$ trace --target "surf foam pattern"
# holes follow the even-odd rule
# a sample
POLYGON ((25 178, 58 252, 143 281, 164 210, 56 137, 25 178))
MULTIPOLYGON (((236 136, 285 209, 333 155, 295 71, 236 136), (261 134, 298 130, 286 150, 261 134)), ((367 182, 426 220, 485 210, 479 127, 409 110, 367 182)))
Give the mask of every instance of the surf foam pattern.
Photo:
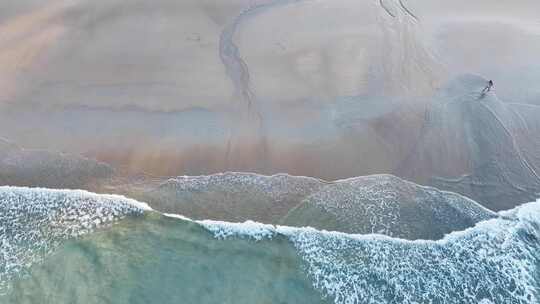
POLYGON ((307 195, 319 189, 324 182, 315 178, 291 176, 286 174, 279 174, 271 176, 267 176, 251 173, 228 172, 210 175, 200 176, 181 176, 168 181, 161 187, 169 187, 173 188, 179 193, 196 193, 211 190, 215 191, 217 190, 224 191, 228 193, 235 193, 258 192, 269 196, 275 201, 282 201, 288 199, 290 196, 300 194, 307 195))
POLYGON ((0 187, 0 293, 6 292, 9 287, 8 282, 17 275, 24 275, 25 270, 55 249, 62 241, 88 233, 99 227, 108 225, 117 220, 128 215, 137 215, 149 208, 141 203, 120 196, 95 194, 84 191, 36 189, 12 187, 0 187))
MULTIPOLYGON (((260 240, 261 230, 267 231, 265 235, 280 234, 289 238, 305 262, 307 271, 315 287, 321 290, 337 304, 371 303, 533 303, 538 301, 536 290, 538 284, 537 267, 539 263, 540 211, 540 200, 501 214, 499 218, 485 221, 468 230, 452 233, 437 241, 409 241, 377 235, 356 235, 319 231, 309 228, 270 227, 265 225, 252 230, 254 239, 260 240)), ((251 235, 249 227, 240 224, 230 225, 221 222, 210 229, 216 237, 251 235), (218 227, 225 229, 226 233, 218 227)))
MULTIPOLYGON (((499 214, 497 218, 482 222, 467 230, 450 234, 438 241, 411 241, 379 235, 356 235, 333 232, 319 231, 312 228, 297 228, 268 225, 251 222, 236 224, 214 221, 197 221, 217 238, 246 237, 259 241, 268 240, 280 235, 288 238, 295 247, 305 263, 305 268, 314 285, 337 304, 370 303, 534 303, 539 301, 537 293, 540 237, 540 200, 499 214)), ((128 215, 136 215, 150 209, 144 204, 119 196, 94 194, 83 191, 74 191, 0 187, 0 272, 0 292, 6 290, 9 279, 21 274, 46 254, 51 252, 65 239, 79 236, 128 215)))
MULTIPOLYGON (((372 233, 378 233, 390 236, 395 236, 396 229, 395 228, 400 222, 398 195, 396 192, 388 189, 393 189, 389 181, 384 181, 367 185, 362 184, 362 180, 356 184, 354 180, 349 181, 343 181, 335 185, 329 186, 309 197, 308 201, 313 204, 334 215, 344 223, 350 223, 355 226, 362 226, 359 222, 367 219, 369 227, 372 233)), ((400 227, 400 230, 406 230, 406 227, 400 227)), ((379 178, 377 175, 372 178, 379 178)))
POLYGON ((303 204, 288 213, 288 217, 282 222, 289 226, 311 226, 315 228, 357 234, 370 234, 374 233, 411 240, 418 239, 425 239, 436 240, 453 231, 461 230, 471 227, 476 223, 496 217, 496 213, 490 211, 471 200, 454 193, 440 191, 435 188, 420 186, 391 175, 374 175, 340 180, 326 186, 303 200, 303 204), (330 217, 335 221, 329 221, 325 219, 330 217))
POLYGON ((219 221, 204 220, 202 221, 195 221, 199 224, 214 234, 215 237, 219 239, 226 239, 232 237, 236 237, 243 238, 248 237, 260 241, 264 239, 272 239, 277 233, 276 228, 272 225, 258 223, 251 221, 247 221, 243 223, 231 223, 219 221))

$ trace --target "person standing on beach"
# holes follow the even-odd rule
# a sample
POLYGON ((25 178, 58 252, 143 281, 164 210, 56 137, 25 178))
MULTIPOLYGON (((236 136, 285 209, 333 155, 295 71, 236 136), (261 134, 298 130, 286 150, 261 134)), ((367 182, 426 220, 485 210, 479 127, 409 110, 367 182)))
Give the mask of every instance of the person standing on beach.
POLYGON ((487 86, 483 89, 482 93, 486 93, 490 91, 491 91, 492 88, 494 84, 492 80, 489 80, 487 86))

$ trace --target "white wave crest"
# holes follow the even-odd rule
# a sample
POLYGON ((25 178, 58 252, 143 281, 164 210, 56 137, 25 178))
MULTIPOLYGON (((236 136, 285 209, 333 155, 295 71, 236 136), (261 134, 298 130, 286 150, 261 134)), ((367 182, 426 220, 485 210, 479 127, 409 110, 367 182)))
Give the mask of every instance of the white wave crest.
POLYGON ((23 273, 30 266, 52 251, 64 240, 90 232, 101 226, 107 225, 127 215, 141 214, 145 210, 151 210, 147 205, 121 196, 113 195, 101 195, 79 190, 53 190, 36 188, 0 187, 0 294, 7 290, 9 280, 15 276, 23 273))
POLYGON ((500 214, 498 218, 482 222, 466 230, 452 233, 437 241, 416 240, 411 241, 379 235, 358 235, 321 231, 310 228, 294 228, 253 223, 235 224, 206 222, 203 226, 219 238, 246 236, 258 240, 280 234, 289 238, 305 262, 307 270, 315 287, 321 290, 337 304, 369 303, 538 303, 536 290, 539 285, 535 274, 540 260, 540 200, 500 214))

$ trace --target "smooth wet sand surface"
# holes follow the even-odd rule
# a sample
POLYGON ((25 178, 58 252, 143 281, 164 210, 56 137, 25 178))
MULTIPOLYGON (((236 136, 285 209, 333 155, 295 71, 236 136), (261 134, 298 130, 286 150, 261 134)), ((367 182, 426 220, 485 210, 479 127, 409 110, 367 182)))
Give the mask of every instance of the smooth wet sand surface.
MULTIPOLYGON (((158 175, 202 174, 230 170, 268 173, 287 172, 331 179, 377 173, 394 173, 414 149, 424 126, 426 110, 449 80, 462 73, 475 73, 495 80, 496 93, 503 102, 539 103, 540 91, 534 88, 540 72, 540 62, 536 55, 540 49, 540 21, 533 11, 540 6, 536 1, 465 2, 429 1, 245 1, 139 1, 26 1, 0 4, 0 135, 22 146, 81 154, 136 171, 145 171, 158 175)), ((467 172, 468 164, 443 164, 462 169, 467 172)))

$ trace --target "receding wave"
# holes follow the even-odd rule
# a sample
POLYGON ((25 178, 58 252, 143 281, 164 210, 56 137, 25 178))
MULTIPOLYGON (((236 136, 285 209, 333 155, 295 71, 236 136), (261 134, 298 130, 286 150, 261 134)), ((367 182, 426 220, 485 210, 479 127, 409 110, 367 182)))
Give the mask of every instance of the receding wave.
POLYGON ((537 303, 540 224, 540 200, 502 213, 467 230, 453 232, 438 240, 407 240, 374 234, 364 235, 322 231, 311 228, 297 228, 252 222, 234 223, 207 220, 195 221, 179 216, 165 215, 151 210, 143 204, 119 196, 99 195, 81 191, 69 191, 0 187, 0 202, 3 212, 0 216, 1 243, 0 268, 1 303, 312 303, 537 303))

